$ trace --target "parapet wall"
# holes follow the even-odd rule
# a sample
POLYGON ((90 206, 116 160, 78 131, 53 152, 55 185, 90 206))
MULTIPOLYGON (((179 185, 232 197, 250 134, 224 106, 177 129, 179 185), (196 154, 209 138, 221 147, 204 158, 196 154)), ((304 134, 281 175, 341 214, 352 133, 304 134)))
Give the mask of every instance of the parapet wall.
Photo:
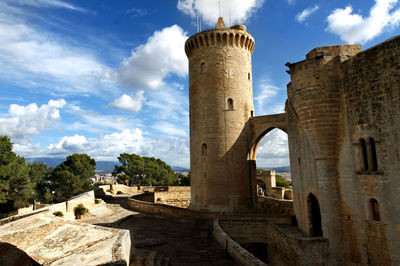
POLYGON ((294 216, 294 212, 293 201, 291 200, 287 200, 277 199, 269 197, 258 196, 257 199, 257 204, 260 209, 265 213, 269 215, 286 216, 294 216))
POLYGON ((62 212, 65 215, 73 217, 74 215, 74 208, 80 203, 90 210, 95 204, 95 197, 93 189, 92 191, 86 192, 70 199, 68 201, 50 205, 46 207, 35 210, 31 207, 29 212, 26 210, 21 214, 6 218, 0 220, 0 225, 1 225, 24 218, 40 213, 48 211, 52 213, 58 211, 62 212))
POLYGON ((214 221, 214 234, 219 243, 227 248, 232 257, 242 265, 265 265, 253 259, 253 255, 245 253, 235 245, 250 243, 265 243, 266 248, 265 253, 268 254, 267 263, 273 265, 332 265, 328 256, 328 240, 323 238, 307 237, 296 227, 286 224, 280 225, 268 218, 229 217, 229 219, 217 220, 214 221), (234 245, 230 248, 225 245, 234 245))
POLYGON ((212 219, 219 216, 218 214, 209 212, 200 212, 188 209, 171 206, 163 204, 157 204, 149 202, 141 201, 136 199, 130 198, 128 200, 128 204, 131 209, 135 211, 150 214, 159 215, 163 215, 171 217, 185 218, 204 219, 212 219))

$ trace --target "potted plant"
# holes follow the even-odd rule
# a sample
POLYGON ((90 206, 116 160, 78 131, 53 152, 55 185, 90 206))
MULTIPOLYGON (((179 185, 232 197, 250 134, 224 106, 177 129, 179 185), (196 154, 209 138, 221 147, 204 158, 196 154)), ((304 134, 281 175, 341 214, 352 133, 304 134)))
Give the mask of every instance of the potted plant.
POLYGON ((84 207, 84 205, 80 203, 81 204, 79 204, 75 207, 74 208, 74 212, 76 219, 80 219, 82 218, 84 214, 88 212, 88 209, 84 207))

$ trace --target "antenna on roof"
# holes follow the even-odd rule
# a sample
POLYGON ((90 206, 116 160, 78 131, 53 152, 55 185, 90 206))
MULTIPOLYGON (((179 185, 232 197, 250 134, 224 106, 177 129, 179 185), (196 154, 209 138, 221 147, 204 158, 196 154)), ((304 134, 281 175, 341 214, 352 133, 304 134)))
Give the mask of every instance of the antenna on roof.
POLYGON ((230 23, 230 28, 232 26, 231 13, 231 8, 229 9, 230 23))
POLYGON ((221 17, 221 11, 220 0, 219 1, 219 17, 221 17))
POLYGON ((199 32, 199 21, 198 12, 196 9, 196 19, 197 33, 199 32))

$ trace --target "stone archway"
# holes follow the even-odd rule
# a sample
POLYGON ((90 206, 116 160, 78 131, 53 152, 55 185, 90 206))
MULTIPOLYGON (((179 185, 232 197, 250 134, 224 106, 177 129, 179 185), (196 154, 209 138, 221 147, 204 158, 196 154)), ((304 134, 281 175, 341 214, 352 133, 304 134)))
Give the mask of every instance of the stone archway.
POLYGON ((250 125, 251 129, 250 131, 249 148, 249 152, 248 159, 254 161, 256 160, 256 152, 258 145, 264 136, 272 130, 276 128, 281 130, 287 133, 287 116, 285 112, 280 114, 260 116, 255 117, 250 120, 250 125))

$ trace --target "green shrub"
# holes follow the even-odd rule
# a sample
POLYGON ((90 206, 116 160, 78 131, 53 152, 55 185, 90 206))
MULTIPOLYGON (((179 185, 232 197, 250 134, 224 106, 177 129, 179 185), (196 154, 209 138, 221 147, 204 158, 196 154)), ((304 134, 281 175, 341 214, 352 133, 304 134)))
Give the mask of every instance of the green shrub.
POLYGON ((277 174, 276 177, 276 186, 278 187, 282 187, 289 188, 291 184, 285 179, 281 176, 277 174))
POLYGON ((53 215, 60 217, 63 217, 63 212, 59 211, 55 211, 54 213, 53 211, 53 215))
POLYGON ((75 207, 74 208, 74 212, 75 216, 82 215, 88 212, 88 209, 84 207, 84 205, 80 203, 81 204, 79 204, 75 207))

